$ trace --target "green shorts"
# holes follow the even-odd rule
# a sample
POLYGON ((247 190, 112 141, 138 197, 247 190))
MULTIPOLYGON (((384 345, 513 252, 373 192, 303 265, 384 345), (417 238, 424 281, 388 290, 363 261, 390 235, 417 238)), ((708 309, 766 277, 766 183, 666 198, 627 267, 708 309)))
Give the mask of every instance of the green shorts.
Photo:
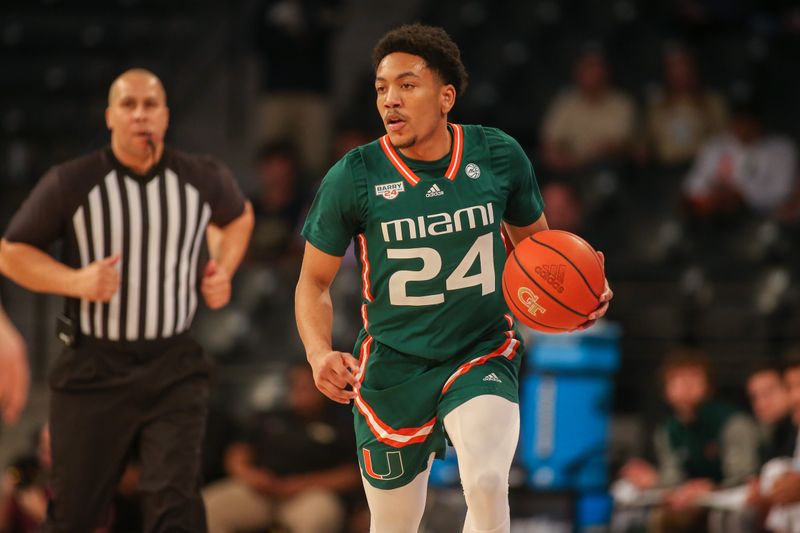
POLYGON ((361 383, 354 407, 355 428, 358 455, 362 473, 372 486, 381 489, 392 489, 406 485, 426 469, 431 453, 443 458, 446 445, 443 419, 450 411, 474 397, 482 395, 497 395, 518 404, 519 400, 518 378, 523 350, 519 335, 513 329, 478 344, 465 355, 442 361, 435 361, 402 353, 376 341, 362 330, 353 354, 361 361, 359 377, 361 383))

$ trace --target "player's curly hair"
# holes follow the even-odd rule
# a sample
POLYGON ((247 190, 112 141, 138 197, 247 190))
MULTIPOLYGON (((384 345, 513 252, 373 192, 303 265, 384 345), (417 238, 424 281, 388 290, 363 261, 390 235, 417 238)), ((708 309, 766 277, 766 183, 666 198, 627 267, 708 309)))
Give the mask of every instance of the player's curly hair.
POLYGON ((443 28, 414 23, 416 24, 404 25, 390 31, 381 38, 373 50, 373 69, 377 70, 378 65, 385 56, 397 52, 409 53, 423 58, 428 66, 437 73, 445 84, 452 84, 459 96, 463 94, 468 84, 468 74, 462 62, 459 48, 443 28))

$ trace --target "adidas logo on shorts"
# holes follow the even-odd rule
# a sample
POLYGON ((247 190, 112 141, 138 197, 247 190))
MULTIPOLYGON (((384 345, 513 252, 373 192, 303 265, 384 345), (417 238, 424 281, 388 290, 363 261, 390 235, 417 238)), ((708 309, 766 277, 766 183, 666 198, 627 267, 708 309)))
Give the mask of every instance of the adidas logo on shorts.
POLYGON ((497 377, 495 373, 491 373, 485 377, 482 381, 491 381, 499 383, 503 382, 497 377))
POLYGON ((441 196, 445 193, 441 190, 437 184, 435 184, 427 191, 426 196, 426 198, 441 196))

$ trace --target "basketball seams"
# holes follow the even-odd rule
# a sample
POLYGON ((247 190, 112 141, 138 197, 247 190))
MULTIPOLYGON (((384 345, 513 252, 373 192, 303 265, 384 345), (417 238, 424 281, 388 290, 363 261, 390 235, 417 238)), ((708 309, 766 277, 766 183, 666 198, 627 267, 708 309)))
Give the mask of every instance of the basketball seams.
POLYGON ((584 239, 578 235, 567 232, 560 230, 552 230, 554 231, 570 235, 576 239, 592 252, 595 259, 602 273, 604 273, 604 265, 601 261, 597 253, 591 245, 584 239))
MULTIPOLYGON (((515 261, 519 267, 520 271, 531 281, 545 294, 552 300, 560 305, 567 310, 581 317, 588 318, 588 314, 581 313, 573 309, 562 302, 554 296, 543 287, 528 273, 520 262, 516 255, 516 249, 511 255, 513 256, 515 261)), ((570 260, 570 264, 579 272, 580 272, 574 264, 573 265, 570 260)), ((596 296, 593 291, 590 290, 594 296, 596 296)))
POLYGON ((521 316, 525 319, 544 327, 559 331, 568 332, 573 330, 566 328, 560 328, 555 326, 551 326, 538 321, 528 315, 525 310, 520 307, 515 298, 512 297, 508 289, 507 282, 504 276, 502 279, 503 289, 504 293, 508 296, 506 299, 508 303, 509 299, 514 306, 519 312, 521 316))
MULTIPOLYGON (((579 275, 593 296, 599 300, 600 296, 593 289, 583 273, 575 264, 571 259, 554 247, 536 239, 531 234, 528 238, 533 242, 549 249, 561 256, 570 264, 579 275)), ((580 315, 584 317, 588 315, 580 315)), ((602 266, 600 271, 603 271, 602 266)))

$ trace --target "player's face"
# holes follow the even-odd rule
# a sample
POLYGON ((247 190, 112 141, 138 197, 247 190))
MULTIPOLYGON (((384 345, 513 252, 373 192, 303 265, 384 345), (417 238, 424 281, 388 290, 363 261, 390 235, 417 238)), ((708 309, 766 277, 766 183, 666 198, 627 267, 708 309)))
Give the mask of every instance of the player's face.
POLYGON ((151 156, 150 142, 159 147, 163 142, 168 124, 169 113, 163 88, 158 79, 153 76, 134 74, 119 79, 115 83, 106 113, 107 126, 112 132, 112 143, 131 157, 145 159, 151 156))
POLYGON ((700 368, 690 367, 679 367, 670 371, 666 377, 665 382, 665 394, 667 402, 674 410, 680 413, 691 413, 704 401, 709 391, 709 384, 704 370, 700 368))
POLYGON ((777 422, 786 415, 789 409, 789 395, 778 372, 766 370, 753 375, 748 379, 747 388, 753 411, 759 422, 769 424, 777 422))
POLYGON ((378 111, 383 121, 390 140, 394 146, 401 149, 419 145, 432 138, 446 121, 447 115, 455 101, 455 88, 451 85, 445 85, 438 74, 427 67, 426 62, 421 57, 407 53, 395 52, 384 57, 377 67, 375 85, 378 111))

